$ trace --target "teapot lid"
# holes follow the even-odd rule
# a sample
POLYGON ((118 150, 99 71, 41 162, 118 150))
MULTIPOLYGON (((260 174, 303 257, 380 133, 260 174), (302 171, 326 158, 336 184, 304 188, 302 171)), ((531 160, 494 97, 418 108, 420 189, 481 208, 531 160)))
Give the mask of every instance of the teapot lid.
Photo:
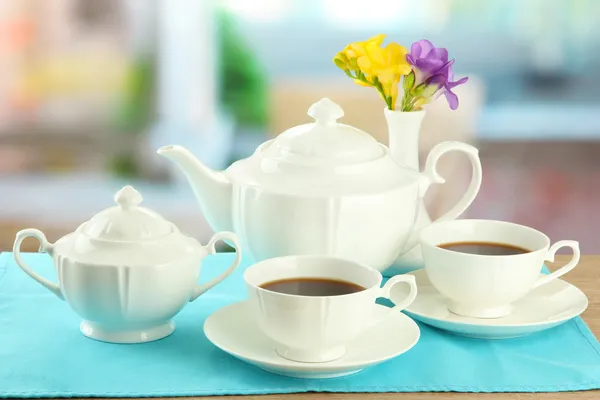
POLYGON ((381 145, 369 134, 354 127, 336 122, 338 119, 344 116, 344 111, 340 106, 326 97, 309 107, 308 114, 316 121, 291 128, 280 134, 264 151, 264 156, 282 159, 293 163, 338 165, 351 164, 374 160, 383 156, 385 152, 381 145))
POLYGON ((224 172, 227 179, 251 186, 279 193, 318 196, 376 193, 418 184, 419 174, 417 170, 398 164, 390 154, 388 148, 367 133, 336 121, 344 115, 342 108, 331 100, 324 98, 311 106, 308 112, 315 122, 294 127, 260 145, 250 157, 235 162, 224 172))
POLYGON ((97 214, 79 228, 79 231, 91 238, 114 242, 137 242, 157 238, 171 234, 176 230, 175 226, 156 213, 150 210, 139 206, 143 199, 140 193, 131 186, 127 185, 117 192, 114 199, 118 206, 111 207, 97 214))

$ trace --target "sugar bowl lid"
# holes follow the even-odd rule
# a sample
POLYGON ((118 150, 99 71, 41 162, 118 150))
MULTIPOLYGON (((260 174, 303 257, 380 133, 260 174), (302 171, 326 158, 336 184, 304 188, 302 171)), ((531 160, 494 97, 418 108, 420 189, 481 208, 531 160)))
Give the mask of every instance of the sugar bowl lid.
POLYGON ((141 194, 131 186, 127 185, 117 192, 114 198, 117 205, 102 211, 80 226, 79 231, 89 238, 112 242, 135 242, 156 239, 170 234, 177 231, 176 227, 158 214, 148 209, 139 206, 143 200, 141 194))
POLYGON ((205 248, 192 237, 184 234, 173 224, 158 214, 146 208, 140 207, 142 200, 140 193, 131 186, 126 186, 117 192, 114 198, 117 205, 103 210, 79 226, 77 230, 60 238, 53 246, 52 253, 86 265, 127 266, 147 266, 164 265, 183 258, 198 257, 206 253, 205 248))

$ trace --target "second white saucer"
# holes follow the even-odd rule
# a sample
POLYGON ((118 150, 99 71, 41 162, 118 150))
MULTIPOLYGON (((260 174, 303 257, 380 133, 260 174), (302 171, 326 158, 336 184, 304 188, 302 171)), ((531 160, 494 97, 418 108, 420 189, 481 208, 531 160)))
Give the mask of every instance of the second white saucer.
POLYGON ((292 361, 281 357, 275 352, 275 344, 260 330, 248 308, 248 303, 244 301, 223 307, 208 317, 204 325, 205 335, 215 346, 237 358, 272 373, 298 378, 332 378, 353 374, 365 368, 393 358, 407 351, 417 343, 421 332, 413 320, 400 312, 390 313, 388 308, 374 303, 372 313, 375 318, 389 312, 389 317, 365 331, 348 346, 346 354, 341 358, 333 361, 321 363, 304 363, 292 361))
POLYGON ((423 269, 409 273, 415 276, 418 288, 417 299, 403 311, 413 318, 429 325, 452 333, 470 337, 486 339, 505 339, 523 336, 555 327, 579 315, 587 308, 588 300, 585 294, 579 289, 565 281, 557 279, 532 291, 522 299, 514 303, 515 311, 506 317, 491 319, 483 319, 460 316, 450 312, 447 308, 445 299, 431 283, 425 270, 423 269))

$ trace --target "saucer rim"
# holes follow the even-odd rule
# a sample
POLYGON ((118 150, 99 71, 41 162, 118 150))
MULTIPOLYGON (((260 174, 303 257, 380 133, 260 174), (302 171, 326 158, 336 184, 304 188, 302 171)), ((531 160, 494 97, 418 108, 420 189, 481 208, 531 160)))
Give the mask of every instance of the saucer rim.
MULTIPOLYGON (((215 341, 211 339, 207 333, 206 328, 210 318, 216 318, 215 315, 220 311, 228 308, 239 307, 243 304, 248 302, 248 299, 229 304, 216 311, 208 317, 203 324, 203 332, 208 341, 220 350, 238 359, 260 368, 258 364, 276 368, 280 370, 297 371, 313 371, 317 370, 323 372, 330 371, 358 369, 362 370, 371 366, 379 364, 399 356, 409 351, 418 343, 421 338, 421 329, 414 319, 402 312, 397 312, 394 317, 401 318, 411 324, 415 333, 415 337, 410 343, 406 345, 404 350, 400 352, 396 352, 383 358, 370 359, 366 362, 359 362, 340 364, 343 360, 344 356, 338 359, 326 362, 312 363, 306 363, 291 360, 278 356, 280 363, 276 363, 272 360, 253 359, 219 345, 215 341)), ((373 303, 373 307, 389 309, 391 308, 379 304, 373 303)), ((368 328, 373 329, 374 327, 368 328)))
MULTIPOLYGON (((457 317, 464 318, 470 318, 478 322, 457 321, 439 318, 410 310, 412 304, 403 310, 406 314, 438 321, 450 324, 464 325, 469 326, 499 328, 509 328, 532 327, 563 323, 581 315, 589 306, 589 300, 583 291, 574 285, 564 280, 556 278, 555 281, 559 281, 573 288, 585 299, 585 303, 582 308, 568 317, 559 318, 530 323, 509 323, 500 325, 486 323, 489 321, 497 321, 503 318, 486 319, 482 318, 466 317, 455 314, 457 317)), ((407 273, 407 275, 412 275, 417 278, 416 274, 426 274, 425 268, 412 271, 407 273)), ((547 276, 547 274, 540 273, 540 277, 547 276)), ((436 290, 433 285, 428 285, 436 290)), ((417 292, 417 297, 419 296, 419 292, 417 292)))

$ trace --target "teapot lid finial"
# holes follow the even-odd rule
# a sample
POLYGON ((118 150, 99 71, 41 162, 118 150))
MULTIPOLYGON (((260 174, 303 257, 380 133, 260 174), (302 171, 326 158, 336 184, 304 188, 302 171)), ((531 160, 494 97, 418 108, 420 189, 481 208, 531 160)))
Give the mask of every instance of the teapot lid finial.
POLYGON ((319 101, 315 103, 310 107, 308 111, 308 115, 312 117, 318 123, 325 124, 325 125, 334 123, 340 118, 344 116, 344 112, 342 108, 337 104, 328 98, 324 98, 319 101))
POLYGON ((115 196, 115 202, 123 209, 128 209, 137 207, 143 200, 141 194, 131 186, 127 185, 117 192, 115 196))

